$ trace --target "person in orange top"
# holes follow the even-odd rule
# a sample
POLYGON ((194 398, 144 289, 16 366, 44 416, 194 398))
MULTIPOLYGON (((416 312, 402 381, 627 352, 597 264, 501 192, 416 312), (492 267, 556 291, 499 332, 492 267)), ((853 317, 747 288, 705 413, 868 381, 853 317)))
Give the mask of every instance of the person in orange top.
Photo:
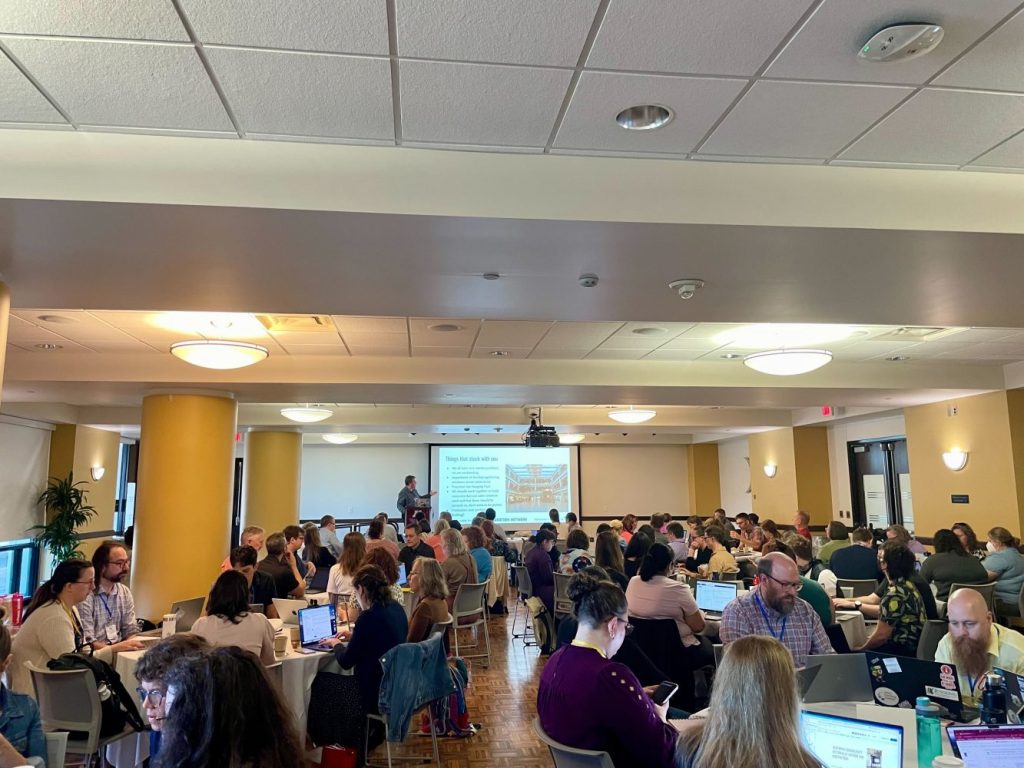
POLYGON ((442 548, 441 542, 442 538, 441 534, 450 528, 449 523, 443 519, 439 519, 435 524, 431 535, 424 540, 434 551, 436 560, 441 564, 447 558, 442 548))
POLYGON ((366 546, 367 553, 376 549, 384 549, 389 553, 397 560, 399 553, 399 549, 398 544, 384 537, 384 523, 378 517, 369 524, 366 546))
POLYGON ((622 520, 622 530, 619 537, 627 544, 630 542, 635 531, 639 519, 633 514, 626 514, 622 520))
POLYGON ((812 538, 811 532, 809 528, 809 514, 803 511, 798 511, 794 517, 794 525, 797 533, 801 536, 810 541, 812 538))

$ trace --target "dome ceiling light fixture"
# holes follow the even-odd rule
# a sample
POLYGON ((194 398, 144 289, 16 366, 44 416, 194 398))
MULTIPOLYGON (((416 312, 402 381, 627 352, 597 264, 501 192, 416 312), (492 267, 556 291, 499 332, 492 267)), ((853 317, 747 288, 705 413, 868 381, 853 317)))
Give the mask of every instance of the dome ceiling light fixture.
POLYGON ((348 444, 354 442, 358 439, 358 435, 347 433, 328 433, 321 436, 323 440, 331 444, 340 445, 348 444))
POLYGON ((872 63, 894 63, 919 57, 928 54, 940 44, 944 36, 944 28, 939 25, 927 23, 907 23, 886 27, 874 34, 861 48, 857 55, 858 61, 872 63))
POLYGON ((332 416, 334 411, 317 406, 311 406, 308 404, 305 406, 297 406, 284 408, 280 410, 281 415, 290 420, 299 423, 314 423, 322 421, 332 416))
POLYGON ((559 435, 560 443, 564 445, 581 443, 585 439, 585 435, 580 433, 564 433, 559 435))
POLYGON ((812 349, 778 349, 754 353, 743 357, 743 364, 756 371, 770 375, 783 376, 796 375, 808 373, 822 367, 832 361, 833 355, 828 350, 812 349))
POLYGON ((170 353, 187 363, 200 367, 218 370, 226 370, 242 368, 265 360, 269 355, 268 348, 259 345, 244 342, 221 340, 196 340, 178 342, 170 346, 170 353))
POLYGON ((620 423, 629 424, 638 424, 646 422, 652 419, 657 415, 656 411, 648 409, 635 409, 632 405, 627 409, 613 410, 608 412, 608 416, 612 419, 620 423))

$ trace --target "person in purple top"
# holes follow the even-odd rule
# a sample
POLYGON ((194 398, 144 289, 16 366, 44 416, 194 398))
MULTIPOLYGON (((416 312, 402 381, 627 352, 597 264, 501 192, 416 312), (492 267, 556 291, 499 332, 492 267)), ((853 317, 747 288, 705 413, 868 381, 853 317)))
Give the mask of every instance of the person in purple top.
POLYGON ((530 577, 532 584, 533 594, 542 601, 550 614, 554 614, 554 570, 550 556, 555 540, 554 534, 548 530, 540 529, 534 537, 536 546, 531 549, 524 560, 524 564, 530 577))
POLYGON ((582 571, 573 576, 568 585, 568 596, 573 600, 579 625, 574 640, 552 655, 543 670, 539 686, 537 705, 540 725, 551 738, 570 747, 607 752, 616 766, 674 766, 679 733, 666 720, 668 703, 657 706, 629 668, 611 660, 626 638, 628 624, 626 599, 622 590, 611 581, 599 580, 582 571), (598 706, 585 705, 600 702, 598 706))

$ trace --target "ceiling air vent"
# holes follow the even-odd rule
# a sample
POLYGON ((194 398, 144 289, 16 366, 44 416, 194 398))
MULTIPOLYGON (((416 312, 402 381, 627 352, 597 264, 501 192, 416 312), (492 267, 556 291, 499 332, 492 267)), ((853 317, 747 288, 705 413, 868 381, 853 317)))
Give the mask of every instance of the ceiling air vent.
POLYGON ((319 332, 336 333, 336 329, 329 315, 256 315, 258 321, 270 332, 319 332))
POLYGON ((934 341, 962 332, 964 328, 956 327, 904 326, 871 338, 870 341, 903 341, 908 343, 934 341))

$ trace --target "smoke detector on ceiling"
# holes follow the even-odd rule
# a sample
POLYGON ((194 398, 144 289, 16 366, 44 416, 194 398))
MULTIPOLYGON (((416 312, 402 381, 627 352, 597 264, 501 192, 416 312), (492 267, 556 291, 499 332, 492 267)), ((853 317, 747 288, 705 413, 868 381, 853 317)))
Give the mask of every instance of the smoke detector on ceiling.
POLYGON ((944 29, 940 25, 921 23, 891 25, 879 31, 864 44, 858 54, 858 60, 874 63, 893 63, 923 56, 936 48, 943 39, 944 29))

